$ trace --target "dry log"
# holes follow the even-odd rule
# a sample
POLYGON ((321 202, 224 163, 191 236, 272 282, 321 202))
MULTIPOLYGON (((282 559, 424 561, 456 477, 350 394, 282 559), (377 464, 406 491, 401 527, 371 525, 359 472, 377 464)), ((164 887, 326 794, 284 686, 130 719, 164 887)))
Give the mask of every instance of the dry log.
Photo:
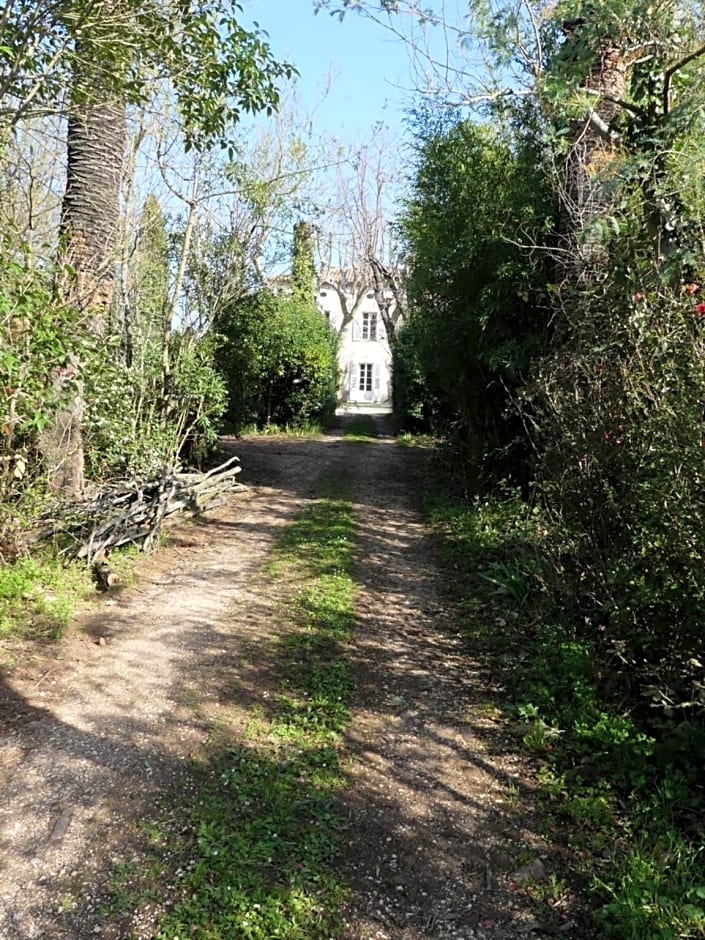
POLYGON ((107 562, 103 561, 104 562, 94 563, 93 569, 96 580, 99 586, 104 590, 108 590, 119 583, 120 579, 116 572, 111 568, 107 562))
MULTIPOLYGON (((202 483, 216 475, 223 480, 225 472, 235 464, 239 464, 239 457, 233 456, 224 463, 203 474, 190 474, 178 473, 174 474, 175 480, 187 483, 191 482, 202 483)), ((239 466, 232 468, 232 473, 239 473, 241 469, 239 466)))
POLYGON ((143 551, 150 552, 158 537, 167 508, 170 497, 173 495, 176 484, 173 475, 167 475, 166 470, 162 477, 162 481, 159 492, 151 530, 144 540, 143 547, 143 551))
POLYGON ((120 579, 116 572, 110 566, 107 560, 107 554, 105 550, 101 550, 95 555, 93 563, 93 573, 98 586, 103 590, 108 590, 118 584, 120 579))

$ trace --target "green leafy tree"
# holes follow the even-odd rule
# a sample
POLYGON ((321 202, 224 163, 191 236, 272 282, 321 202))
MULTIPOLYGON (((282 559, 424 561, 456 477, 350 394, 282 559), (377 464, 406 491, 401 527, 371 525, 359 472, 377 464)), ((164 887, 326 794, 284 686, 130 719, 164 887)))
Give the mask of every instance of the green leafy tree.
POLYGON ((70 86, 73 90, 72 104, 88 103, 96 92, 105 100, 120 100, 136 106, 147 102, 162 79, 174 83, 182 122, 188 147, 204 147, 215 141, 228 142, 230 128, 243 111, 254 112, 276 106, 278 79, 293 74, 291 66, 275 62, 261 34, 240 25, 241 4, 214 0, 169 0, 116 0, 98 4, 85 0, 40 0, 36 2, 7 4, 3 11, 3 43, 0 49, 0 117, 5 125, 16 124, 30 115, 56 111, 70 86))
POLYGON ((135 349, 140 349, 149 343, 163 344, 170 331, 169 291, 171 278, 169 253, 170 249, 166 221, 157 197, 150 193, 145 201, 139 220, 137 235, 130 273, 127 302, 120 311, 122 315, 126 358, 128 365, 133 361, 135 349))
POLYGON ((334 406, 337 386, 337 338, 318 310, 295 295, 278 294, 262 291, 234 303, 225 313, 219 328, 224 339, 218 353, 218 363, 225 380, 229 398, 226 418, 234 429, 272 424, 283 426, 298 425, 327 415, 334 406))
MULTIPOLYGON (((440 396, 445 421, 453 424, 472 466, 495 464, 493 471, 517 469, 526 455, 526 443, 513 454, 519 432, 516 420, 508 415, 508 405, 546 337, 547 309, 540 262, 533 263, 528 249, 552 222, 552 200, 541 172, 536 148, 530 138, 514 143, 507 137, 468 121, 436 124, 432 120, 422 125, 417 169, 400 225, 407 246, 409 271, 408 284, 414 339, 429 388, 440 396)), ((399 403, 404 395, 398 375, 396 385, 399 403)))
MULTIPOLYGON (((185 149, 204 150, 217 143, 228 145, 232 126, 242 113, 275 108, 278 98, 278 81, 292 73, 292 67, 275 62, 259 33, 246 30, 238 23, 239 8, 221 0, 167 4, 138 0, 114 0, 106 4, 78 3, 9 4, 3 13, 4 42, 0 50, 0 61, 6 66, 2 86, 5 126, 12 126, 29 114, 63 107, 67 116, 67 176, 61 214, 59 264, 62 274, 59 284, 62 302, 85 312, 87 328, 97 336, 103 335, 107 310, 113 294, 121 176, 126 144, 126 109, 145 105, 167 81, 175 90, 185 149)), ((57 413, 55 427, 45 429, 44 446, 51 486, 59 491, 80 492, 83 485, 81 426, 83 403, 78 382, 74 401, 57 413)))

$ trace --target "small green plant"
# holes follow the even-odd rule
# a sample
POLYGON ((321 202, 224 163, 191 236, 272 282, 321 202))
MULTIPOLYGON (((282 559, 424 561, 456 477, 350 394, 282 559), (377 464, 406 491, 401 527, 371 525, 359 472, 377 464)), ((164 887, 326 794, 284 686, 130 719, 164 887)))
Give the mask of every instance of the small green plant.
POLYGON ((417 434, 405 431, 398 433, 396 439, 398 443, 404 446, 424 448, 429 448, 436 447, 439 442, 438 438, 428 434, 417 434))
POLYGON ((671 828, 655 840, 641 837, 616 859, 616 870, 612 881, 597 879, 596 885, 609 900, 597 911, 604 938, 632 938, 636 940, 678 940, 682 938, 694 939, 705 937, 705 880, 703 876, 703 846, 695 847, 671 828))
POLYGON ((529 597, 530 591, 530 584, 527 575, 519 559, 514 559, 508 562, 494 562, 480 576, 495 587, 497 593, 511 599, 517 608, 524 607, 529 597))

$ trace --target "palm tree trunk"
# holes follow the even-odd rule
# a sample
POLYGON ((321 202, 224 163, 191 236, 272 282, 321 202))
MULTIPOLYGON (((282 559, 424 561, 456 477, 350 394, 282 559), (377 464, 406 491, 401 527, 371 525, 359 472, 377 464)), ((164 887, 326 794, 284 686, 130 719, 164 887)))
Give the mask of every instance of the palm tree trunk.
POLYGON ((61 263, 69 268, 64 273, 64 300, 89 314, 92 331, 99 334, 104 330, 106 310, 112 299, 114 286, 115 254, 119 223, 119 203, 122 169, 126 145, 125 106, 120 102, 84 104, 75 109, 68 121, 67 152, 67 181, 62 207, 61 230, 61 263))
MULTIPOLYGON (((85 314, 87 331, 100 336, 104 331, 107 311, 113 297, 115 254, 118 233, 121 177, 126 144, 125 108, 122 102, 84 101, 75 107, 68 121, 67 152, 67 181, 62 207, 59 261, 60 267, 60 301, 85 314)), ((57 410, 52 423, 43 433, 40 444, 47 468, 50 489, 69 495, 79 494, 84 487, 82 425, 84 405, 80 362, 74 360, 57 368, 51 378, 57 397, 57 410)))

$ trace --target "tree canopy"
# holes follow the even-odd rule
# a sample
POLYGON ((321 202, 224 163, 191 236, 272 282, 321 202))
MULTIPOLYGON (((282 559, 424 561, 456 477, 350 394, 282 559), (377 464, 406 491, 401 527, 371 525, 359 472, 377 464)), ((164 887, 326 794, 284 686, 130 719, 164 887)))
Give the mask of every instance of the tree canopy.
POLYGON ((187 147, 203 148, 214 142, 226 142, 232 125, 242 113, 271 109, 276 105, 279 80, 293 75, 293 66, 275 61, 263 36, 240 24, 241 5, 217 0, 113 0, 106 2, 78 0, 56 3, 51 0, 6 4, 3 16, 3 42, 0 48, 0 115, 7 124, 15 124, 31 115, 52 112, 91 98, 99 86, 101 98, 120 98, 133 105, 145 104, 162 82, 169 81, 175 90, 187 147))

